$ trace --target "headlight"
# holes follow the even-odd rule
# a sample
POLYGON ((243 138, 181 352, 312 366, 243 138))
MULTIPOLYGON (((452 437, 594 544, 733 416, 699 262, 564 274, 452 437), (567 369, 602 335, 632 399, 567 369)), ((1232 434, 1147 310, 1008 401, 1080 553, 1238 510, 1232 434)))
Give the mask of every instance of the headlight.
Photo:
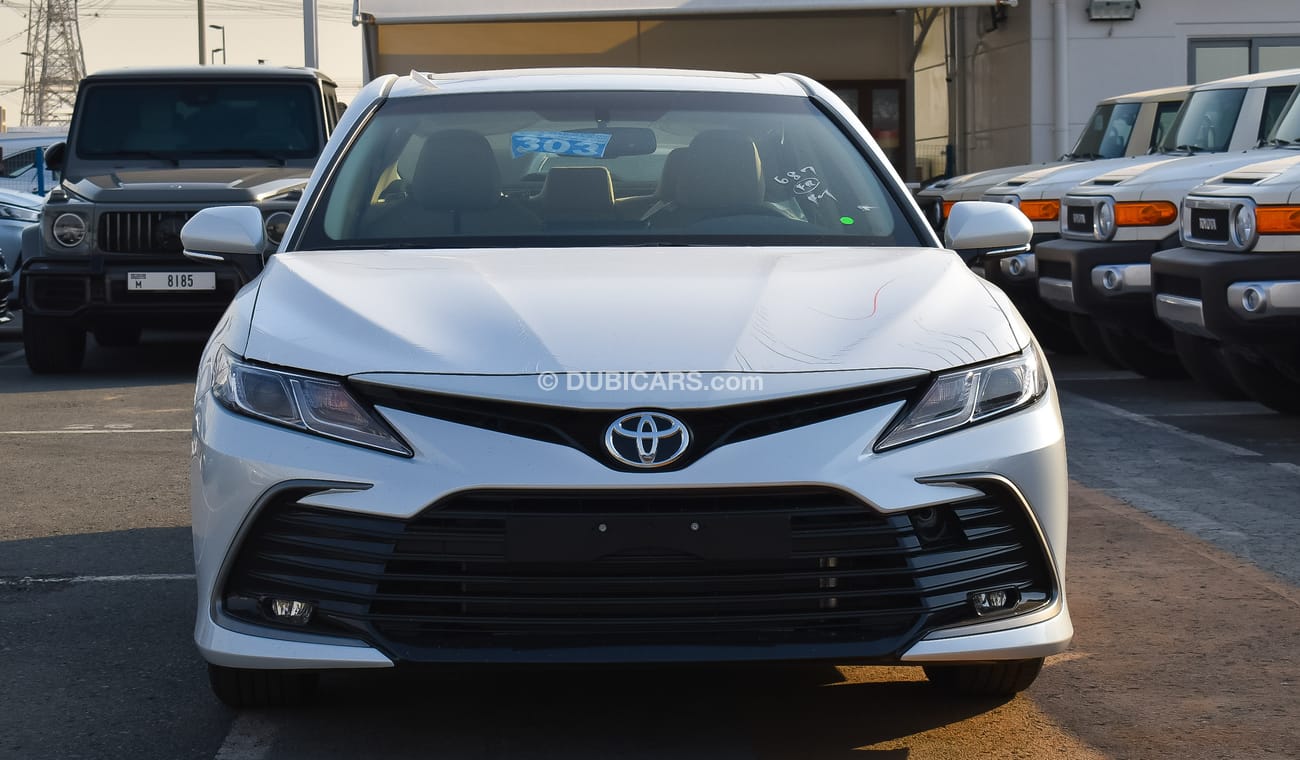
POLYGON ((216 400, 231 411, 305 432, 409 457, 414 453, 383 421, 356 400, 339 381, 285 372, 247 364, 223 348, 215 361, 212 391, 216 400))
POLYGON ((292 216, 289 212, 283 211, 277 211, 267 216, 265 222, 265 231, 268 241, 274 246, 278 247, 286 231, 292 216))
POLYGON ((1096 216, 1095 226, 1096 226, 1097 237, 1102 240, 1110 240, 1116 231, 1114 201, 1108 197, 1101 202, 1097 207, 1095 212, 1096 216))
POLYGON ((4 204, 0 204, 0 220, 10 220, 28 222, 35 222, 39 220, 39 211, 35 209, 31 209, 13 205, 4 204))
POLYGON ((1256 241, 1257 229, 1255 208, 1247 203, 1239 206, 1233 217, 1232 233, 1237 244, 1244 250, 1250 249, 1256 241))
POLYGON ((52 227, 52 233, 54 238, 59 244, 69 248, 78 246, 84 239, 86 235, 86 221, 80 216, 73 213, 63 213, 54 220, 52 227))
POLYGON ((1047 389, 1047 376, 1042 357, 1032 345, 1015 358, 943 373, 936 377, 922 399, 893 424, 877 443, 874 450, 880 451, 962 428, 1029 405, 1043 396, 1047 389))
POLYGON ((1002 198, 1002 201, 1007 204, 1019 208, 1021 207, 1021 200, 1018 195, 1010 195, 1002 198))

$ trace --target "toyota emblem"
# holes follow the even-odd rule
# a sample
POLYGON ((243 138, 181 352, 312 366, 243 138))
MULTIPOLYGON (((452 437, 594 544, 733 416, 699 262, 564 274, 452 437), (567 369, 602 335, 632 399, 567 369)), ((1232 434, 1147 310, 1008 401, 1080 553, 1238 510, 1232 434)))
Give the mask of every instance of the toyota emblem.
POLYGON ((647 469, 665 466, 679 459, 688 447, 690 440, 689 432, 682 422, 667 414, 648 411, 627 413, 613 422, 607 429, 605 436, 606 451, 619 463, 634 467, 647 469))

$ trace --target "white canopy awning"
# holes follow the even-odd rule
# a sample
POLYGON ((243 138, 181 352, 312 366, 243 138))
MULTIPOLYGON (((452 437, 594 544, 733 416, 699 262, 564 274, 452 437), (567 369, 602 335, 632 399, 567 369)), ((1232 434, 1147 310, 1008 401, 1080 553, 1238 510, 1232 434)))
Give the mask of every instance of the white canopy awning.
POLYGON ((942 6, 992 6, 996 0, 637 0, 440 0, 436 4, 424 0, 354 0, 354 9, 382 24, 452 22, 637 18, 675 16, 775 13, 803 13, 866 10, 884 10, 942 6))

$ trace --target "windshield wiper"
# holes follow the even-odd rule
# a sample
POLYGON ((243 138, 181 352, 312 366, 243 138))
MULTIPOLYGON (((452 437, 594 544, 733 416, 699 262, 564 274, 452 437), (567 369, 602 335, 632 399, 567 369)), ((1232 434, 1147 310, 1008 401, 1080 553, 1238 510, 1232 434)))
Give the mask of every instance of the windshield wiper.
MULTIPOLYGON (((157 151, 137 150, 125 150, 121 151, 114 151, 109 158, 146 158, 169 162, 176 166, 180 164, 178 156, 174 153, 166 153, 157 151)), ((95 160, 97 156, 92 155, 86 157, 95 160)))
POLYGON ((1099 160, 1107 157, 1097 153, 1067 153, 1064 158, 1068 160, 1099 160))
POLYGON ((1300 146, 1300 141, 1286 139, 1275 137, 1261 141, 1261 145, 1271 147, 1285 147, 1293 145, 1300 146))
POLYGON ((197 157, 228 156, 254 157, 277 162, 282 167, 287 165, 287 159, 273 151, 253 148, 229 148, 222 149, 187 151, 189 155, 197 157))
POLYGON ((1210 152, 1210 149, 1206 147, 1193 144, 1183 144, 1177 146, 1171 150, 1162 151, 1167 154, 1182 152, 1190 155, 1194 155, 1200 152, 1210 152))

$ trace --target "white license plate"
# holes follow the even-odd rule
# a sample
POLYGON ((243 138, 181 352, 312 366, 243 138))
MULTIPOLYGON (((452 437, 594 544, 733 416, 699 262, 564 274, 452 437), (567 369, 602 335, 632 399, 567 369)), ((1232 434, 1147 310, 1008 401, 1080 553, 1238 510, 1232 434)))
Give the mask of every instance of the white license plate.
POLYGON ((210 291, 216 289, 216 274, 212 272, 131 272, 127 278, 128 291, 185 291, 189 290, 210 291))

